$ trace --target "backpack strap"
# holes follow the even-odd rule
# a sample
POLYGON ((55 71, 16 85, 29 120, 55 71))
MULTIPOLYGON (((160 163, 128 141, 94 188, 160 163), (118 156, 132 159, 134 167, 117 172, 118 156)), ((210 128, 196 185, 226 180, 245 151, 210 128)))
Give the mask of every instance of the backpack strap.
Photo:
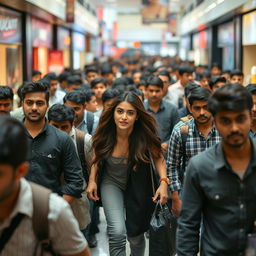
POLYGON ((3 250, 5 246, 8 242, 12 236, 14 232, 19 225, 22 220, 25 216, 24 214, 20 213, 18 213, 12 220, 10 226, 4 229, 1 236, 0 237, 0 255, 3 250))
POLYGON ((88 111, 87 112, 87 118, 86 116, 87 128, 88 132, 91 136, 92 133, 94 120, 94 114, 88 111))
POLYGON ((76 142, 78 154, 82 168, 83 172, 83 175, 87 183, 88 183, 89 179, 89 172, 87 163, 85 158, 84 143, 86 133, 83 133, 85 132, 78 130, 80 129, 75 129, 76 137, 76 142))
POLYGON ((180 127, 180 131, 182 142, 182 165, 181 165, 182 167, 179 174, 180 182, 183 183, 184 174, 186 166, 186 144, 189 128, 189 126, 187 125, 183 125, 180 127))
POLYGON ((49 199, 51 192, 50 190, 44 187, 43 187, 31 182, 29 182, 32 190, 33 206, 33 215, 32 219, 33 229, 38 241, 48 240, 49 236, 48 216, 49 208, 49 199))

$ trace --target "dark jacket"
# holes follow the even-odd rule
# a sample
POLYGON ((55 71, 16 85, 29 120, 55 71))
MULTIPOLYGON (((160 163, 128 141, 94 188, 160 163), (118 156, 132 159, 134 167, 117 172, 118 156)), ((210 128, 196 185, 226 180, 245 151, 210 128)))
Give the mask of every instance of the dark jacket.
POLYGON ((30 168, 26 178, 29 180, 46 187, 61 195, 66 194, 79 198, 83 189, 83 178, 81 166, 74 144, 71 138, 65 133, 48 124, 46 124, 42 131, 34 138, 31 137, 29 133, 27 133, 31 149, 29 157, 30 168), (61 177, 64 176, 65 184, 61 185, 61 177))
POLYGON ((200 247, 201 251, 200 255, 207 256, 239 256, 244 254, 246 243, 247 234, 251 232, 253 227, 253 223, 256 219, 256 205, 255 201, 256 195, 256 146, 253 142, 253 151, 251 160, 249 165, 242 180, 230 167, 225 159, 221 142, 206 151, 197 155, 191 159, 187 169, 183 194, 181 215, 179 219, 179 226, 177 232, 177 254, 180 256, 197 255, 199 248, 199 236, 201 239, 200 247), (201 227, 201 236, 199 234, 201 227))

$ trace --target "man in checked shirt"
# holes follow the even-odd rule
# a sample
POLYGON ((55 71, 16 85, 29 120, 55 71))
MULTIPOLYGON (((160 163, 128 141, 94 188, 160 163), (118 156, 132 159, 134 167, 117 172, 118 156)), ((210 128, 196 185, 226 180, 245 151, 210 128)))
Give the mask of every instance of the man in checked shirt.
POLYGON ((188 108, 191 113, 193 118, 185 122, 179 122, 174 128, 171 136, 169 142, 167 160, 167 168, 170 175, 170 187, 172 195, 171 197, 172 201, 172 211, 178 218, 181 208, 181 200, 178 192, 182 189, 182 177, 185 171, 184 169, 187 165, 190 158, 220 142, 221 138, 213 123, 213 119, 211 114, 207 108, 208 100, 212 93, 207 89, 203 87, 199 87, 192 90, 188 97, 189 104, 188 108), (186 141, 182 141, 182 126, 187 128, 186 141))

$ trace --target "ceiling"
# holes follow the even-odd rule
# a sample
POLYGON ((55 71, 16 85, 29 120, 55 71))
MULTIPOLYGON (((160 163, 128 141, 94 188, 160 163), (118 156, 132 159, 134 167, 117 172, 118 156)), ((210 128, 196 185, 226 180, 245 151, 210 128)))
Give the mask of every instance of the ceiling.
MULTIPOLYGON (((119 13, 137 13, 140 11, 142 3, 142 0, 93 0, 93 2, 95 5, 96 6, 103 6, 109 8, 114 9, 119 13)), ((187 5, 195 0, 169 0, 169 3, 170 9, 175 8, 173 7, 180 9, 182 6, 187 5)))

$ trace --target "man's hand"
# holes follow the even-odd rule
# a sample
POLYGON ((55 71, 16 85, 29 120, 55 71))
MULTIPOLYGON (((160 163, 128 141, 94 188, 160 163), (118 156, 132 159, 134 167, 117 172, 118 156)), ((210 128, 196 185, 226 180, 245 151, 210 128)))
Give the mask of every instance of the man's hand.
POLYGON ((181 209, 182 203, 182 202, 179 197, 178 192, 179 191, 176 191, 172 192, 172 210, 175 216, 178 217, 179 217, 181 209))
POLYGON ((63 199, 65 199, 70 205, 76 198, 75 197, 65 194, 63 195, 63 199))

